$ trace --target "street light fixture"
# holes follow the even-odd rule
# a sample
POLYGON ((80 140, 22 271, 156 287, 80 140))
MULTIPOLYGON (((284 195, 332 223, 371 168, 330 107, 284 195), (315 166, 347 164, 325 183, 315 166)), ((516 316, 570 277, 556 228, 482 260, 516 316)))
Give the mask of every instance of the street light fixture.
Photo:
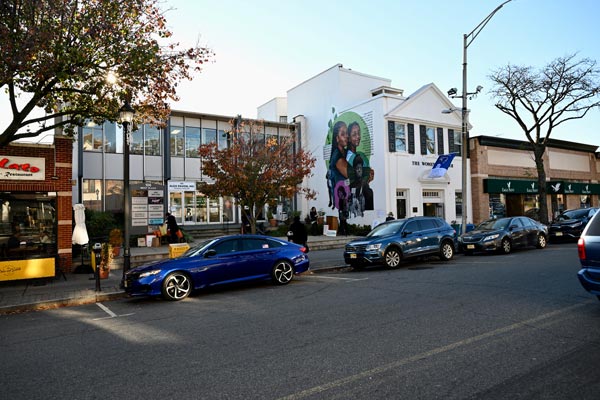
POLYGON ((457 95, 457 89, 453 88, 448 91, 448 96, 452 98, 462 98, 461 117, 461 143, 462 175, 462 206, 461 233, 466 233, 467 211, 467 193, 468 189, 467 180, 467 156, 468 134, 468 118, 467 99, 471 99, 481 92, 483 86, 477 86, 475 92, 467 92, 467 49, 469 46, 491 19, 504 5, 513 0, 506 0, 496 8, 485 18, 469 33, 463 35, 463 59, 462 82, 462 95, 457 95))
POLYGON ((122 279, 124 284, 125 278, 125 274, 130 268, 130 221, 131 217, 130 204, 130 163, 129 156, 131 139, 130 126, 132 123, 135 111, 131 106, 127 100, 119 111, 119 117, 123 126, 124 146, 124 160, 123 158, 124 173, 123 180, 124 178, 123 191, 124 201, 123 205, 124 211, 124 241, 123 264, 123 274, 122 279))

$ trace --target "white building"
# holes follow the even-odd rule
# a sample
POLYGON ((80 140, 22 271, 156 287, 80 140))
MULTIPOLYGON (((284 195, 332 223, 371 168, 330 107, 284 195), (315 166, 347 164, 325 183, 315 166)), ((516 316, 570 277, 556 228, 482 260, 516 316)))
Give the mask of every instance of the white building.
MULTIPOLYGON (((317 158, 314 175, 307 180, 307 185, 319 193, 315 201, 298 200, 298 206, 304 217, 313 206, 331 216, 346 218, 348 223, 366 225, 383 220, 390 211, 398 218, 419 215, 437 215, 449 222, 461 220, 463 195, 461 189, 461 112, 441 113, 455 107, 433 83, 426 85, 405 98, 402 90, 391 87, 391 80, 353 71, 338 64, 288 90, 286 98, 276 98, 258 108, 258 117, 279 122, 285 117, 300 125, 301 144, 317 158), (356 157, 347 156, 349 147, 339 149, 347 155, 346 167, 329 167, 330 158, 338 159, 332 148, 334 126, 346 124, 346 130, 355 121, 360 128, 360 144, 356 151, 363 159, 365 168, 362 181, 352 171, 356 157), (442 178, 429 178, 428 175, 439 155, 457 153, 451 166, 442 178), (366 189, 364 181, 369 181, 369 168, 374 172, 366 189), (329 169, 337 178, 327 179, 329 169), (345 176, 340 174, 343 168, 349 168, 345 176), (369 200, 372 191, 372 207, 369 200)), ((470 211, 466 221, 472 221, 470 211)), ((466 198, 470 203, 470 196, 467 192, 466 198)))

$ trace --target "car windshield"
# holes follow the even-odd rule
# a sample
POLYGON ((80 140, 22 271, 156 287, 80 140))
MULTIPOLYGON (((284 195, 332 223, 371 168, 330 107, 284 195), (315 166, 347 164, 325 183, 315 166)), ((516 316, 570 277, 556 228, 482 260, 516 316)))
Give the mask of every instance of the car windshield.
POLYGON ((584 217, 588 214, 590 210, 588 209, 581 209, 579 210, 569 210, 564 212, 557 217, 557 220, 561 221, 562 220, 566 220, 583 218, 584 217))
POLYGON ((479 230, 497 230, 506 229, 510 220, 511 219, 499 219, 497 220, 488 220, 481 223, 477 228, 479 230))
POLYGON ((379 237, 386 236, 398 233, 404 224, 405 220, 396 220, 396 221, 384 223, 377 226, 366 236, 368 237, 379 237))
POLYGON ((215 242, 215 239, 211 239, 203 242, 198 245, 191 248, 181 255, 181 257, 192 257, 196 256, 210 245, 215 242))

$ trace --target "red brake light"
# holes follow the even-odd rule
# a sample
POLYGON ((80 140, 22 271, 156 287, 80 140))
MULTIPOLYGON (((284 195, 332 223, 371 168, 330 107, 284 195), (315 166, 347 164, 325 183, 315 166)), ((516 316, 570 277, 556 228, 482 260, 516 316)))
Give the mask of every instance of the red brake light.
POLYGON ((578 255, 580 260, 584 260, 586 259, 585 244, 584 240, 581 236, 578 241, 577 248, 578 246, 578 255))
POLYGON ((302 253, 306 253, 308 252, 306 247, 304 246, 303 246, 299 249, 302 253))

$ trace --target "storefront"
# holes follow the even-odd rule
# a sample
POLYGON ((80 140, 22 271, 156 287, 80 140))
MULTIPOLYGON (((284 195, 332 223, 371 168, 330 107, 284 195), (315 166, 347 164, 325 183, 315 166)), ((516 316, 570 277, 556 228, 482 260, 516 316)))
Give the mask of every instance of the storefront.
MULTIPOLYGON (((539 186, 536 176, 535 164, 527 142, 483 136, 471 138, 472 193, 474 206, 475 223, 494 217, 525 215, 539 220, 539 186)), ((566 209, 597 206, 600 195, 599 173, 595 153, 597 146, 560 141, 550 141, 544 159, 547 177, 546 188, 549 219, 566 209)))
POLYGON ((56 136, 54 145, 24 144, 12 144, 0 149, 0 281, 49 277, 54 276, 57 267, 66 272, 71 271, 71 245, 72 223, 71 192, 71 171, 72 139, 56 136))

